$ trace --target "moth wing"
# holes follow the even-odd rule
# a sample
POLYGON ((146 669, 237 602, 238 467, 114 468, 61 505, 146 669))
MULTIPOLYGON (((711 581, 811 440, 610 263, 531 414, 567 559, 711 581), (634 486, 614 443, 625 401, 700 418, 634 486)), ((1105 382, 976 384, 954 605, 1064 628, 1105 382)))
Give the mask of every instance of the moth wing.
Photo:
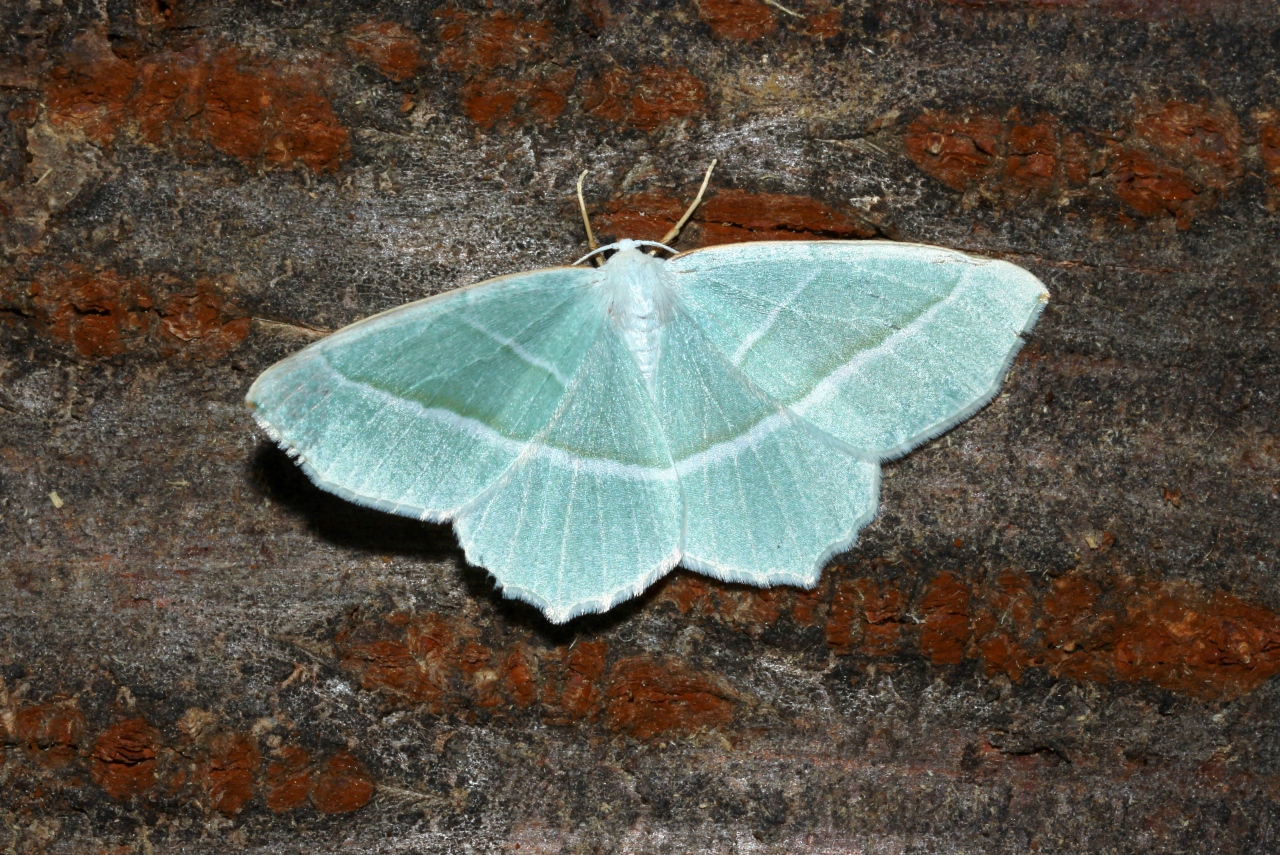
POLYGON ((603 316, 589 292, 593 271, 583 268, 553 268, 494 279, 385 312, 345 328, 272 366, 252 385, 246 399, 256 419, 301 465, 318 486, 354 502, 421 519, 445 521, 497 480, 552 417, 603 316))
POLYGON ((880 468, 875 460, 857 454, 780 406, 737 369, 717 348, 700 322, 679 310, 666 327, 654 398, 684 495, 685 523, 682 563, 692 569, 730 581, 760 585, 789 584, 812 588, 830 556, 851 546, 858 530, 875 516, 880 468))
POLYGON ((1014 265, 935 247, 885 242, 771 242, 718 246, 674 257, 667 263, 673 286, 694 317, 711 321, 703 326, 736 366, 773 399, 853 447, 883 460, 898 456, 968 417, 994 397, 1016 353, 1049 297, 1045 288, 1032 274, 1014 265))
POLYGON ((553 417, 503 476, 456 517, 455 528, 469 560, 490 570, 506 595, 537 605, 551 621, 561 623, 583 613, 603 611, 641 592, 678 563, 681 528, 681 495, 670 455, 644 379, 612 324, 604 323, 589 342, 589 349, 553 417))

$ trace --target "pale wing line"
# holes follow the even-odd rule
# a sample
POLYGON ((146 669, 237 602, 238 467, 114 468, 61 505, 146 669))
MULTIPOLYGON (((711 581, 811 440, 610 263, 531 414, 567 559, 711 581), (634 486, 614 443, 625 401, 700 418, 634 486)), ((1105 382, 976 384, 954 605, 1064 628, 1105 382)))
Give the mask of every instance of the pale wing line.
MULTIPOLYGON (((383 456, 370 470, 353 492, 363 493, 381 472, 383 468, 390 460, 390 456, 383 456)), ((322 351, 321 356, 326 368, 334 374, 347 379, 345 375, 329 361, 326 352, 322 351)), ((413 420, 407 420, 406 426, 397 436, 395 445, 399 445, 400 441, 413 430, 413 420)), ((396 497, 395 506, 392 512, 398 512, 406 495, 412 491, 412 485, 396 497)), ((401 364, 408 359, 408 347, 405 352, 398 360, 396 364, 401 364)), ((438 456, 441 449, 438 445, 430 459, 432 463, 438 456)), ((421 381, 406 391, 415 392, 425 381, 421 381)), ((456 309, 446 309, 444 315, 456 313, 456 309)), ((379 415, 386 410, 385 406, 379 410, 379 415)), ((425 328, 419 335, 426 335, 425 328)))
MULTIPOLYGON (((916 370, 920 364, 909 361, 896 351, 896 345, 902 340, 915 337, 916 328, 930 315, 941 311, 945 305, 957 301, 954 306, 969 320, 974 320, 974 314, 968 306, 957 300, 962 296, 969 296, 971 283, 963 272, 946 297, 935 301, 921 314, 904 326, 898 327, 880 318, 871 318, 886 328, 896 330, 873 347, 859 352, 851 361, 856 360, 861 356, 869 357, 883 348, 923 386, 927 386, 927 378, 916 370)), ((950 356, 930 336, 926 335, 917 340, 936 354, 945 358, 950 356)), ((981 388, 962 376, 961 384, 970 396, 981 393, 981 388)))
POLYGON ((786 418, 779 412, 766 417, 755 424, 750 430, 730 439, 719 442, 702 451, 674 462, 675 473, 682 477, 686 474, 704 469, 728 457, 734 456, 744 449, 752 446, 787 424, 786 418))
MULTIPOLYGON (((879 299, 884 300, 871 289, 876 286, 890 284, 896 287, 906 287, 918 294, 926 294, 926 302, 931 304, 937 300, 932 289, 915 284, 913 280, 896 280, 883 273, 876 272, 870 276, 874 280, 859 284, 861 291, 879 299)), ((742 300, 762 305, 775 306, 779 305, 765 299, 754 292, 745 290, 730 280, 719 278, 715 273, 717 267, 707 271, 695 269, 678 271, 682 274, 689 273, 704 273, 707 281, 715 283, 725 290, 734 292, 742 300)), ((816 312, 807 312, 805 316, 838 322, 848 322, 848 316, 816 312)), ((959 273, 950 290, 968 281, 967 271, 959 273)), ((932 262, 936 264, 947 263, 949 259, 942 259, 932 262)), ((837 259, 826 259, 831 262, 837 259)))
MULTIPOLYGON (((332 375, 344 379, 348 379, 333 363, 330 359, 329 354, 331 347, 323 346, 317 350, 318 356, 326 371, 332 375)), ((361 439, 361 433, 355 433, 332 455, 333 460, 340 459, 345 455, 346 450, 361 439)), ((368 483, 386 461, 385 456, 361 482, 358 489, 352 489, 353 493, 365 495, 362 491, 368 483)), ((368 424, 376 423, 387 409, 388 404, 384 402, 373 416, 369 419, 368 424)), ((430 331, 430 326, 425 326, 419 332, 419 337, 425 336, 430 331)), ((446 307, 437 318, 447 316, 453 311, 446 307)), ((406 352, 398 358, 395 364, 400 364, 408 358, 406 352)), ((330 470, 330 475, 338 471, 336 467, 330 470)))
MULTIPOLYGON (((757 272, 762 264, 743 261, 728 265, 716 265, 699 268, 690 268, 677 270, 678 275, 702 274, 710 281, 714 281, 743 296, 763 304, 774 305, 751 292, 743 290, 721 279, 716 275, 742 267, 750 267, 757 272)), ((905 286, 915 292, 931 293, 927 287, 917 285, 913 280, 902 280, 892 279, 895 286, 905 286)), ((868 272, 862 271, 864 278, 875 280, 891 280, 887 274, 877 271, 868 272)), ((812 264, 831 263, 842 263, 843 259, 828 256, 815 260, 811 258, 812 264)), ((952 259, 934 259, 933 264, 948 263, 952 259)), ((835 316, 822 316, 834 319, 842 319, 835 316)), ((872 283, 867 282, 865 287, 870 287, 872 283)), ((780 264, 785 264, 785 262, 774 262, 780 264)))
MULTIPOLYGON (((887 346, 889 355, 896 359, 908 375, 912 376, 919 383, 927 379, 917 370, 917 366, 901 357, 889 342, 895 333, 906 329, 880 317, 873 315, 864 316, 868 324, 859 324, 855 322, 863 319, 822 313, 808 313, 792 312, 792 316, 818 335, 822 333, 815 320, 825 320, 834 322, 840 326, 851 327, 860 335, 872 335, 871 330, 876 325, 890 332, 870 347, 862 349, 857 353, 870 353, 887 346)), ((934 299, 926 310, 906 325, 909 326, 935 305, 955 293, 955 288, 946 297, 934 299)), ((937 353, 943 352, 926 337, 922 341, 937 353)), ((720 284, 720 280, 710 279, 720 284)), ((873 294, 878 299, 884 299, 873 294)))
MULTIPOLYGON (((469 289, 475 286, 467 286, 456 291, 446 292, 446 294, 455 294, 466 295, 467 299, 456 300, 460 305, 447 304, 440 307, 437 313, 429 318, 431 324, 435 324, 447 318, 455 317, 500 344, 505 342, 494 338, 490 332, 479 328, 465 318, 461 317, 463 310, 481 307, 487 304, 476 299, 469 289)), ((489 358, 489 354, 481 354, 462 363, 449 366, 450 373, 455 374, 471 367, 489 358)), ((371 326, 367 329, 360 329, 361 338, 375 333, 384 332, 394 327, 389 323, 385 326, 371 326)), ((422 382, 433 382, 449 375, 425 374, 422 382)), ((571 295, 563 298, 554 308, 557 310, 572 302, 575 298, 571 295)), ((407 317, 395 322, 394 326, 402 326, 414 323, 417 318, 407 317)), ((362 327, 367 321, 380 316, 376 315, 355 324, 362 327)), ((417 331, 419 335, 425 335, 427 327, 417 331)), ((334 336, 324 340, 326 344, 332 343, 334 336)), ((549 316, 554 313, 549 309, 544 316, 549 316)), ((390 313, 399 311, 393 308, 390 313)), ((532 326, 532 321, 525 329, 532 326)))
MULTIPOLYGON (((936 246, 888 241, 769 241, 759 242, 756 246, 780 243, 788 247, 807 244, 809 248, 819 252, 823 260, 847 264, 852 261, 879 260, 884 258, 883 252, 888 249, 891 254, 912 257, 922 263, 958 263, 977 266, 993 263, 993 259, 971 256, 959 251, 936 246)), ((726 245, 683 253, 671 259, 669 263, 676 264, 676 272, 680 273, 735 269, 744 266, 757 266, 763 263, 787 263, 773 253, 762 252, 755 258, 726 259, 718 263, 713 260, 717 254, 737 255, 726 245), (684 262, 697 257, 697 267, 685 267, 684 262)), ((739 251, 745 247, 739 245, 732 248, 739 251)))
MULTIPOLYGON (((736 456, 744 449, 749 449, 755 456, 762 469, 767 472, 760 450, 763 439, 783 425, 798 429, 809 439, 810 435, 801 426, 805 424, 783 407, 779 407, 774 413, 762 420, 751 430, 730 441, 719 444, 697 456, 703 464, 702 477, 709 483, 710 476, 709 463, 728 455, 736 456), (773 423, 765 427, 766 422, 773 423)), ((712 562, 693 556, 691 566, 698 565, 695 569, 705 572, 709 569, 728 575, 720 578, 733 578, 739 582, 748 576, 757 583, 763 580, 781 579, 777 572, 759 571, 750 571, 745 568, 712 562)), ((794 465, 797 461, 792 459, 780 443, 778 450, 781 456, 793 489, 799 493, 803 492, 794 465)), ((794 545, 798 545, 798 539, 792 530, 786 512, 786 506, 781 502, 777 486, 770 479, 769 487, 782 514, 787 533, 794 545)), ((740 477, 735 482, 745 511, 747 506, 740 477)), ((747 390, 754 390, 754 383, 744 375, 739 379, 747 390)), ((753 555, 757 556, 755 563, 760 564, 755 541, 749 528, 748 536, 751 541, 753 555)), ((712 545, 714 552, 719 553, 718 542, 712 527, 712 545)), ((689 317, 690 322, 698 329, 702 329, 695 318, 689 317)), ((756 391, 767 401, 773 401, 765 392, 756 391)), ((770 560, 769 566, 776 571, 781 569, 770 560)), ((813 439, 828 435, 820 432, 812 435, 813 439)), ((792 578, 795 574, 790 571, 781 571, 792 578)), ((794 449, 800 449, 800 444, 795 442, 794 449)), ((862 459, 855 454, 851 454, 854 459, 862 459)), ((840 449, 828 446, 839 453, 840 449)), ((712 346, 713 352, 719 352, 712 346)))
POLYGON ((762 324, 745 337, 731 358, 732 364, 739 365, 746 353, 752 346, 772 329, 783 311, 787 309, 817 278, 819 269, 815 266, 809 276, 783 300, 775 305, 769 312, 762 324))
MULTIPOLYGON (((945 297, 935 301, 919 316, 903 327, 899 327, 879 317, 871 316, 869 319, 887 329, 896 331, 873 347, 860 353, 870 354, 883 347, 889 346, 889 351, 907 370, 919 380, 926 379, 913 369, 917 366, 903 358, 888 342, 900 332, 906 332, 923 320, 925 316, 941 309, 942 305, 956 301, 955 308, 967 319, 971 321, 976 317, 972 308, 957 298, 970 296, 973 290, 979 290, 976 283, 970 279, 968 270, 962 270, 948 293, 945 297)), ((950 356, 927 335, 919 340, 935 353, 944 357, 950 356)), ((953 263, 972 265, 961 259, 941 258, 931 262, 935 264, 949 264, 953 263)), ((966 380, 961 380, 969 395, 980 393, 981 388, 966 380)), ((1015 337, 1020 337, 1025 330, 1010 330, 1015 337)), ((987 325, 985 317, 977 318, 983 326, 987 325)), ((839 320, 834 316, 816 315, 814 316, 839 320)))
MULTIPOLYGON (((886 338, 876 347, 860 351, 849 361, 831 371, 825 378, 817 383, 805 397, 791 405, 792 410, 802 415, 814 408, 828 402, 838 394, 840 386, 862 368, 873 358, 885 351, 897 356, 895 348, 898 343, 914 336, 917 331, 928 323, 957 297, 963 289, 956 288, 943 299, 937 302, 914 320, 886 338)), ((906 363, 899 357, 900 362, 906 363)))
MULTIPOLYGON (((760 451, 764 437, 760 437, 760 441, 751 444, 741 450, 751 452, 765 477, 784 524, 784 539, 790 540, 793 547, 799 547, 799 540, 790 523, 787 512, 787 507, 783 501, 777 487, 768 476, 769 468, 766 464, 760 451)), ((797 495, 801 493, 799 481, 781 442, 777 448, 797 495)), ((735 455, 733 468, 737 483, 739 495, 745 512, 748 506, 743 488, 742 477, 741 456, 735 455)), ((751 541, 755 563, 759 566, 761 557, 756 540, 749 528, 748 536, 751 541)), ((759 395, 764 395, 753 388, 749 378, 741 375, 739 379, 747 392, 755 392, 759 395)), ((793 427, 787 418, 785 411, 780 408, 770 415, 781 417, 783 424, 793 427)), ((703 388, 713 401, 718 400, 704 382, 703 388)), ((769 559, 766 554, 765 563, 772 567, 776 567, 776 563, 769 559)), ((816 272, 796 294, 805 287, 816 277, 816 272)), ((690 318, 690 322, 702 332, 695 319, 690 318)), ((777 406, 776 402, 764 396, 766 402, 777 406)), ((762 574, 758 572, 749 574, 758 577, 762 574)))
MULTIPOLYGON (((391 459, 384 455, 368 471, 357 487, 352 488, 353 493, 368 495, 365 491, 391 459)), ((351 380, 330 361, 327 350, 320 350, 320 357, 326 369, 335 376, 351 382, 361 382, 351 380)), ((375 424, 388 409, 391 402, 405 399, 387 394, 389 401, 383 403, 368 424, 375 424)), ((406 348, 391 367, 397 366, 405 363, 411 358, 409 348, 406 348)), ((342 456, 346 449, 361 438, 361 434, 355 434, 343 447, 341 452, 336 456, 342 456)), ((412 430, 412 421, 408 419, 408 425, 397 437, 396 444, 412 430)), ((441 316, 455 315, 460 316, 460 312, 455 308, 446 308, 441 316)), ((402 505, 403 493, 396 498, 395 504, 397 509, 402 505)), ((421 381, 410 389, 415 392, 425 381, 421 381)), ((427 335, 427 330, 421 330, 417 338, 427 335)), ((433 455, 432 460, 441 452, 438 447, 433 455)))
POLYGON ((472 320, 459 311, 456 316, 466 325, 488 337, 496 343, 510 350, 528 364, 552 375, 564 386, 568 386, 569 380, 556 366, 529 352, 518 342, 512 338, 504 336, 490 329, 482 323, 472 320))
MULTIPOLYGON (((515 467, 539 457, 555 465, 567 465, 576 472, 583 472, 599 478, 610 477, 649 481, 671 480, 676 478, 674 467, 648 467, 635 464, 623 464, 608 459, 583 457, 539 442, 531 441, 525 445, 521 460, 517 460, 502 477, 462 509, 461 516, 492 493, 515 467)), ((677 564, 681 558, 678 546, 646 576, 605 592, 600 596, 577 602, 567 607, 558 607, 533 589, 514 584, 514 580, 503 580, 498 573, 494 573, 507 596, 512 596, 537 605, 554 623, 561 623, 579 614, 606 610, 622 600, 637 595, 677 564)), ((580 366, 558 409, 540 435, 544 437, 563 415, 565 406, 575 393, 582 371, 580 366)), ((635 543, 639 543, 639 521, 632 520, 637 535, 635 543)), ((514 552, 514 538, 508 553, 508 565, 514 552)), ((454 413, 450 413, 457 419, 467 419, 454 413)), ((480 428, 493 430, 480 422, 480 428)), ((603 514, 598 517, 603 527, 603 514)))
POLYGON ((788 423, 782 412, 774 413, 756 423, 750 430, 732 438, 718 442, 704 450, 674 462, 672 467, 648 466, 595 457, 586 457, 543 443, 514 440, 495 430, 480 420, 464 416, 445 408, 427 407, 417 402, 400 398, 372 385, 346 377, 335 371, 334 376, 339 382, 360 387, 388 400, 390 406, 409 410, 412 414, 441 423, 466 434, 479 441, 516 456, 527 451, 556 466, 570 468, 577 463, 590 473, 603 476, 656 481, 667 480, 703 469, 750 447, 788 423))
MULTIPOLYGON (((831 321, 843 326, 855 326, 849 317, 817 312, 802 313, 794 312, 792 316, 799 320, 816 332, 820 332, 816 326, 815 320, 822 320, 831 321)), ((870 314, 865 319, 887 330, 900 331, 904 329, 882 318, 870 314)), ((730 284, 709 276, 707 280, 721 285, 727 289, 739 293, 743 293, 730 284)), ((871 347, 858 352, 870 352, 884 346, 892 336, 892 333, 871 347)), ((909 373, 913 374, 917 379, 924 379, 921 375, 917 374, 907 362, 900 360, 909 373)), ((951 292, 946 297, 933 300, 929 308, 953 295, 956 289, 953 287, 951 292)), ((747 347, 739 347, 733 364, 738 365, 738 354, 745 355, 747 347)), ((780 312, 785 308, 790 308, 784 304, 775 304, 774 311, 780 312)), ((937 351, 937 347, 925 338, 925 343, 937 351)), ((865 334, 865 327, 858 332, 865 334)), ((749 343, 753 345, 758 338, 753 340, 749 343)), ((757 302, 766 302, 761 299, 757 302)), ((914 319, 908 326, 915 322, 914 319)), ((773 325, 771 320, 769 326, 773 325)))

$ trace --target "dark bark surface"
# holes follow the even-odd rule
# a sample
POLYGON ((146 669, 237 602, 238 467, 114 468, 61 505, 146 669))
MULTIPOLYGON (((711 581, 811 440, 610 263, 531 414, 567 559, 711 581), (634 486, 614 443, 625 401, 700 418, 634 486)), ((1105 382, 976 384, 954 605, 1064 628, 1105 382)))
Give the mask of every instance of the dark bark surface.
POLYGON ((889 4, 824 0, 487 4, 113 0, 94 2, 0 3, 0 844, 14 852, 1032 852, 1265 852, 1280 846, 1280 582, 1280 215, 1280 17, 1272 4, 1138 0, 889 4), (680 570, 633 603, 559 628, 494 592, 483 570, 466 566, 451 531, 360 509, 320 492, 255 430, 241 400, 256 373, 324 332, 381 309, 502 273, 572 261, 583 249, 571 184, 584 167, 601 232, 655 238, 673 221, 712 156, 723 164, 683 246, 774 237, 869 237, 935 243, 1009 259, 1041 276, 1054 298, 998 399, 971 421, 886 468, 880 516, 811 592, 726 586, 680 570))

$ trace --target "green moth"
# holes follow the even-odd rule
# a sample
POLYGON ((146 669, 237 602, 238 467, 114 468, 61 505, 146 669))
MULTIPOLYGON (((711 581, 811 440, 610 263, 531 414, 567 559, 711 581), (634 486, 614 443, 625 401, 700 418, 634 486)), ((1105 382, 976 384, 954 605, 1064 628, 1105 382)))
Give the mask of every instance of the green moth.
POLYGON ((577 265, 511 274, 393 309, 340 330, 271 367, 254 382, 246 399, 259 425, 298 461, 317 486, 360 504, 425 520, 452 523, 469 561, 492 572, 505 595, 534 603, 553 623, 604 610, 637 595, 677 565, 732 582, 813 587, 829 557, 849 548, 877 510, 880 465, 963 421, 991 400, 1049 296, 1042 282, 1021 267, 937 247, 877 241, 792 241, 725 245, 677 254, 661 244, 623 239, 591 254, 613 253, 600 267, 577 265))

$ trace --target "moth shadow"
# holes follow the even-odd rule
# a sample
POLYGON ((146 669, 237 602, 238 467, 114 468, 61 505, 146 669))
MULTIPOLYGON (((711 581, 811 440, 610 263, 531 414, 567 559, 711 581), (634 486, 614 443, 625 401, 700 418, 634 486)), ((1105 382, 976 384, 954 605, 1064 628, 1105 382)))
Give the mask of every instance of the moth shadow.
POLYGON ((318 535, 333 545, 379 554, 393 553, 412 556, 428 561, 466 563, 463 553, 449 525, 424 522, 355 504, 316 486, 293 460, 273 443, 263 442, 258 448, 251 465, 255 478, 264 486, 269 497, 289 511, 305 518, 318 535))
POLYGON ((580 636, 589 637, 624 622, 654 596, 651 590, 602 614, 583 615, 559 626, 549 621, 538 608, 525 602, 505 597, 487 570, 468 563, 451 525, 424 522, 355 504, 316 486, 288 455, 271 442, 260 443, 250 467, 254 477, 269 497, 290 512, 304 518, 316 534, 333 545, 375 554, 393 553, 432 563, 453 564, 455 580, 473 600, 488 602, 491 609, 507 623, 528 630, 552 644, 567 643, 580 636))

